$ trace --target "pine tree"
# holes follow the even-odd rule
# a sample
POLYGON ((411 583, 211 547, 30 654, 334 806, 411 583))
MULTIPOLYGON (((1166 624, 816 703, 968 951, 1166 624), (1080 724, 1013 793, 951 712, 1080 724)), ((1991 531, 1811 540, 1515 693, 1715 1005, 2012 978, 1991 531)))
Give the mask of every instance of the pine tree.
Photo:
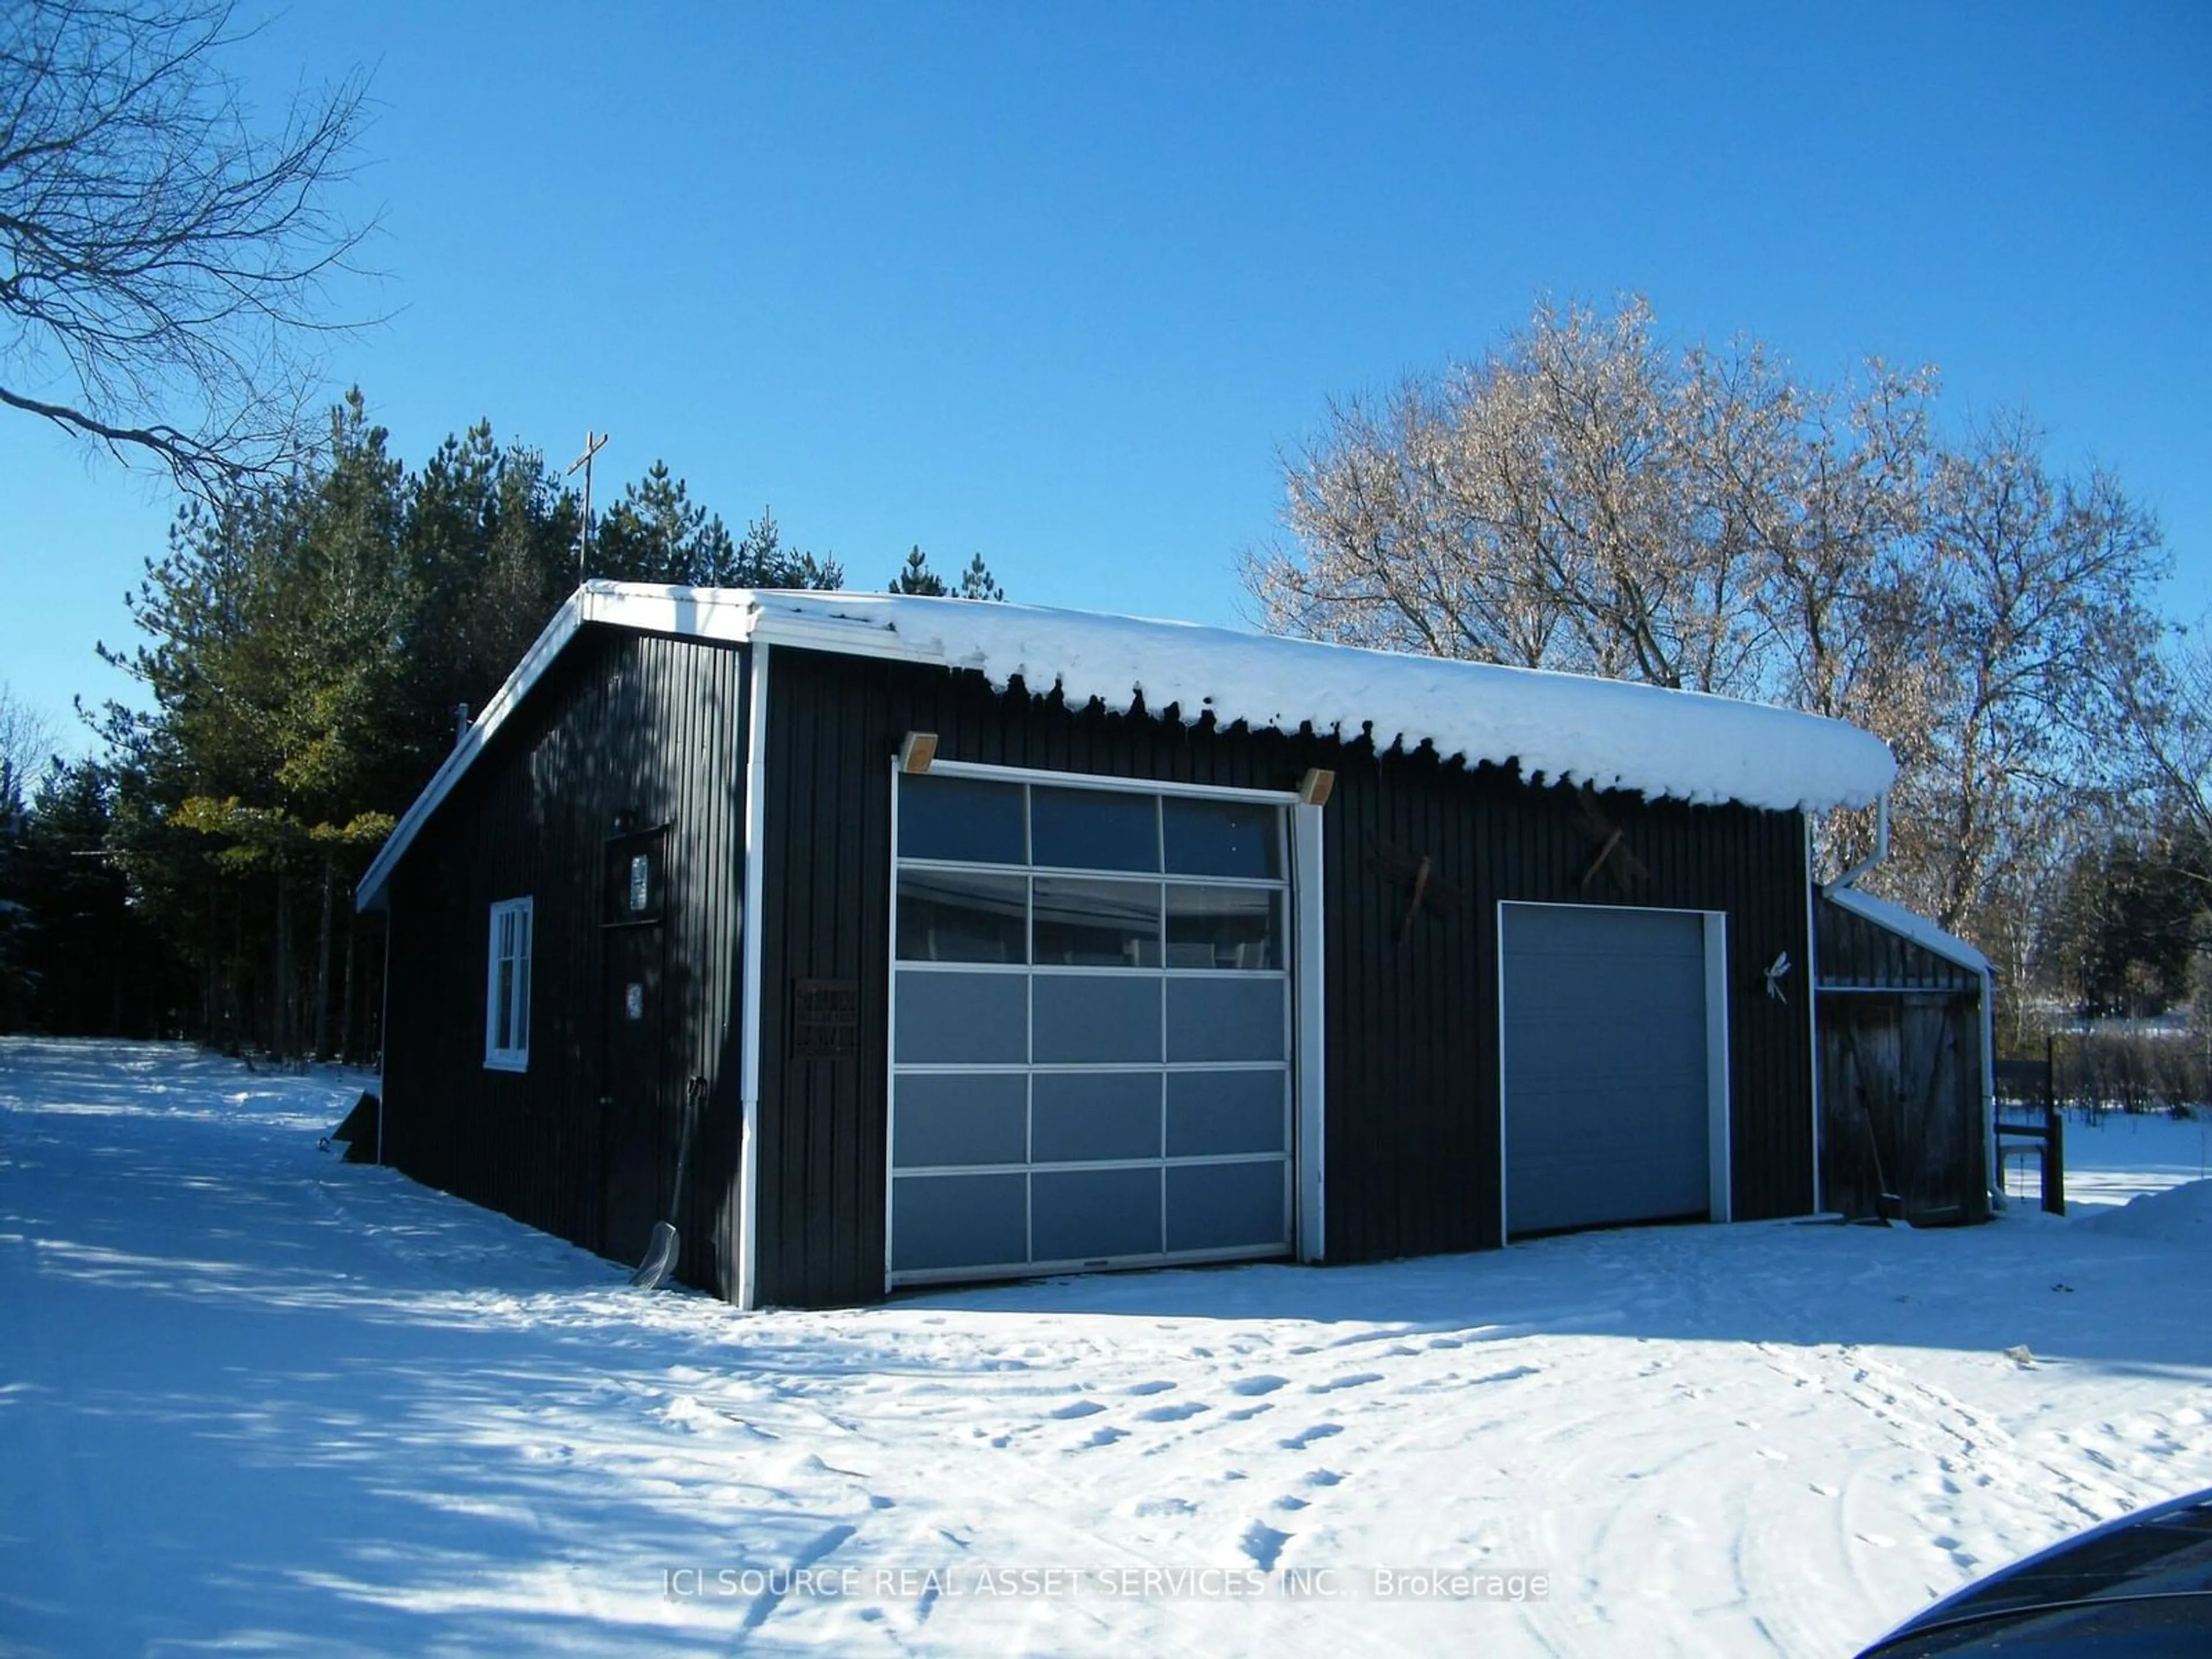
POLYGON ((655 460, 644 480, 627 485, 622 500, 599 520, 593 534, 592 574, 623 580, 699 586, 828 589, 842 586, 842 572, 837 562, 784 546, 773 512, 764 508, 762 519, 748 526, 743 538, 732 538, 720 517, 690 500, 684 480, 673 477, 664 461, 655 460))
MULTIPOLYGON (((373 1005, 349 994, 373 923, 357 923, 346 896, 402 812, 453 749, 459 708, 482 710, 574 586, 580 504, 534 449, 499 444, 488 421, 447 440, 417 471, 394 458, 356 390, 333 410, 326 442, 289 477, 186 506, 130 602, 142 641, 102 655, 140 681, 149 708, 107 706, 96 864, 128 885, 134 915, 161 928, 198 983, 193 1024, 220 1040, 327 1054, 372 1024, 373 1005)), ((594 538, 594 573, 676 584, 832 588, 842 581, 837 562, 787 546, 770 513, 735 537, 659 462, 604 518, 594 538)))
POLYGON ((1006 596, 1002 587, 993 576, 979 552, 973 556, 969 565, 962 576, 960 595, 963 599, 985 601, 1004 601, 1006 596))
POLYGON ((912 547, 904 564, 895 575, 888 591, 892 594, 944 597, 948 592, 944 580, 931 569, 922 550, 916 544, 912 547))
POLYGON ((926 555, 918 544, 912 547, 906 560, 888 589, 890 593, 933 597, 953 597, 981 601, 1003 601, 1007 596, 993 576, 980 553, 975 554, 962 575, 957 593, 929 565, 926 555))

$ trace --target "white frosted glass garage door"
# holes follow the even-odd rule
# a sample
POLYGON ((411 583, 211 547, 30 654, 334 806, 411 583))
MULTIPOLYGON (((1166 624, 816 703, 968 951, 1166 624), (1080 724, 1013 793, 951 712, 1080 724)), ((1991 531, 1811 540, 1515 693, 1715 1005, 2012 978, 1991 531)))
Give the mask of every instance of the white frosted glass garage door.
POLYGON ((1273 803, 931 774, 899 779, 895 914, 889 1274, 894 1283, 1282 1255, 1291 1248, 1291 951, 1286 813, 1273 803))

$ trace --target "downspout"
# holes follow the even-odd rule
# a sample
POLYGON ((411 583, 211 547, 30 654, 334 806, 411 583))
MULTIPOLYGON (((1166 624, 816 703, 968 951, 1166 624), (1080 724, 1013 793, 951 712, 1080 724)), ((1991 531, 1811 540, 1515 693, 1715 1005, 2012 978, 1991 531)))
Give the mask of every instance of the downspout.
POLYGON ((1813 1176, 1810 1213, 1821 1213, 1824 1192, 1821 1164, 1821 1139, 1823 1129, 1822 1052, 1820 1018, 1820 970, 1814 884, 1810 881, 1814 850, 1810 815, 1802 817, 1802 845, 1807 883, 1805 890, 1806 1025, 1809 1056, 1812 1109, 1813 1176))
POLYGON ((758 1228, 761 1018, 766 804, 765 744, 769 647, 757 637, 750 642, 747 727, 744 754, 745 802, 739 1070, 743 1121, 739 1177, 740 1203, 737 1306, 744 1311, 757 1308, 758 1297, 758 1228))
POLYGON ((386 1165, 385 1111, 388 1084, 386 1075, 389 1046, 389 1006, 392 960, 392 933, 394 902, 387 889, 382 908, 386 916, 380 1013, 380 1018, 377 1108, 377 1168, 386 1165))
POLYGON ((2007 1208, 1998 1153, 1994 1111, 1994 1004, 1992 972, 1985 963, 1980 973, 1983 1017, 1982 1093, 1984 1137, 1985 1187, 1993 1211, 2007 1208))
POLYGON ((1890 847, 1890 793, 1885 789, 1878 798, 1875 846, 1869 854, 1831 881, 1821 885, 1824 893, 1854 886, 1863 875, 1888 859, 1890 847))

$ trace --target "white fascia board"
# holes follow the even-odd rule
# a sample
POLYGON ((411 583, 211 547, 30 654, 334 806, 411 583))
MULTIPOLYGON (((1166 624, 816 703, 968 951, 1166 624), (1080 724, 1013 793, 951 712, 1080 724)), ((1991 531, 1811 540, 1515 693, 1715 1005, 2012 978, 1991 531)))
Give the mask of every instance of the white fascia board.
POLYGON ((363 912, 381 907, 389 874, 427 820, 458 782, 485 744, 581 626, 583 591, 563 603, 522 659, 458 741, 428 785, 400 819, 356 887, 356 910, 363 912))
POLYGON ((356 909, 363 912, 380 907, 390 873, 421 830, 497 732, 586 623, 609 623, 634 629, 742 641, 748 637, 758 609, 751 593, 592 580, 579 587, 561 606, 398 823, 356 888, 356 909))

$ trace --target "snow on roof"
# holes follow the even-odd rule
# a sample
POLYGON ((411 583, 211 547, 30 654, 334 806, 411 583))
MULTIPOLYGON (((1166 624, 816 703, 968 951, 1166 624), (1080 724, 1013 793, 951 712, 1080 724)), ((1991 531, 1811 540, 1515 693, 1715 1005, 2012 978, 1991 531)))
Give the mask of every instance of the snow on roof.
POLYGON ((1444 759, 1518 764, 1523 776, 1692 802, 1814 811, 1871 803, 1890 785, 1894 761, 1881 741, 1844 722, 1717 696, 1572 675, 1407 655, 1197 625, 1017 605, 890 594, 702 589, 590 581, 571 597, 400 823, 361 884, 359 903, 373 905, 398 857, 488 738, 578 629, 586 623, 916 661, 978 672, 1001 690, 1016 677, 1035 695, 1059 688, 1067 704, 1126 712, 1140 696, 1147 711, 1294 732, 1304 726, 1350 741, 1368 734, 1379 751, 1429 744, 1444 759))
POLYGON ((1940 957, 1979 974, 1991 971, 1988 959, 1976 947, 1937 927, 1935 923, 1901 906, 1850 887, 1822 887, 1822 895, 1841 907, 1906 939, 1940 957))

